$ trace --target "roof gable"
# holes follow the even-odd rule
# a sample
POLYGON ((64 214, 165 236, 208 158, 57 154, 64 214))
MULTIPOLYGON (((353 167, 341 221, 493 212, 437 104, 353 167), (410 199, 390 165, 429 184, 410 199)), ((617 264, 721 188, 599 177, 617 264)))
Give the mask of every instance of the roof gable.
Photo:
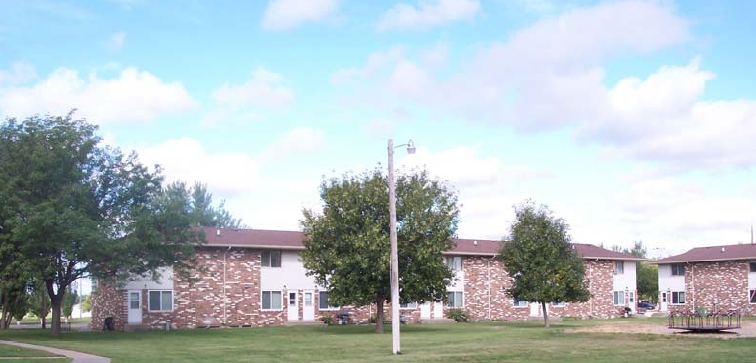
MULTIPOLYGON (((260 248, 290 250, 303 250, 304 233, 297 231, 266 230, 254 229, 219 229, 212 227, 203 227, 206 236, 207 246, 218 247, 260 248)), ((444 254, 458 255, 483 256, 496 257, 502 246, 503 241, 479 239, 454 239, 455 246, 444 254)), ((577 255, 585 259, 615 260, 641 261, 642 259, 605 249, 594 245, 573 243, 577 255)))
POLYGON ((668 257, 654 262, 660 264, 694 262, 717 261, 752 260, 756 260, 756 244, 738 244, 734 245, 729 245, 700 247, 694 248, 682 254, 668 257))

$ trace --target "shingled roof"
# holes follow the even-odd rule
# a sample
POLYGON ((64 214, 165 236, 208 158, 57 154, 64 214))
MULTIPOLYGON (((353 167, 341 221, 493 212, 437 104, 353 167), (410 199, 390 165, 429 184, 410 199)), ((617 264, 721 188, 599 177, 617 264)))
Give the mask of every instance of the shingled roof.
POLYGON ((749 260, 756 260, 756 244, 737 244, 735 245, 729 245, 702 247, 694 248, 682 254, 668 257, 654 262, 660 264, 694 262, 749 260))
MULTIPOLYGON (((291 250, 303 250, 304 233, 297 231, 266 230, 254 229, 218 229, 211 227, 205 227, 204 231, 206 236, 207 246, 220 247, 234 247, 291 250)), ((452 255, 489 256, 493 257, 499 254, 503 241, 479 239, 454 239, 455 247, 445 253, 452 255)), ((613 260, 642 261, 642 259, 616 252, 592 245, 575 243, 574 246, 578 255, 586 259, 613 260)))

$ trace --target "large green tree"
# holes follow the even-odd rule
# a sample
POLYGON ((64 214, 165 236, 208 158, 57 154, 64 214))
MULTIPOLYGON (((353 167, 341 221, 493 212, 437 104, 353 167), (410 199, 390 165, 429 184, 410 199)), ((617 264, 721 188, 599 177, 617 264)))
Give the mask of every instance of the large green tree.
MULTIPOLYGON (((322 211, 304 210, 303 229, 305 236, 305 250, 302 255, 304 265, 310 275, 315 277, 317 283, 327 288, 329 293, 329 303, 336 305, 364 305, 375 303, 377 307, 376 332, 383 332, 383 304, 390 300, 390 266, 389 207, 387 179, 379 168, 359 175, 346 175, 342 178, 324 181, 319 189, 323 205, 322 211)), ((398 174, 396 182, 396 205, 400 290, 400 301, 405 302, 421 302, 445 299, 446 287, 453 275, 442 259, 442 253, 452 248, 457 226, 459 213, 456 194, 442 182, 432 179, 424 172, 398 174)))
POLYGON ((177 181, 170 184, 166 187, 166 192, 172 195, 178 196, 182 195, 187 201, 187 211, 191 218, 193 225, 213 227, 232 228, 240 228, 244 226, 241 220, 233 217, 225 208, 225 200, 221 200, 218 206, 214 206, 212 195, 208 190, 206 184, 199 182, 190 187, 183 181, 177 181))
POLYGON ((567 224, 563 219, 555 217, 546 205, 536 206, 531 200, 515 207, 516 219, 511 226, 507 242, 503 244, 501 255, 506 267, 507 273, 512 279, 512 287, 506 290, 508 295, 522 301, 531 301, 540 303, 544 314, 544 326, 549 327, 547 302, 578 302, 587 301, 591 296, 585 285, 583 261, 576 253, 572 247, 567 224))
POLYGON ((2 229, 7 235, 7 243, 13 244, 23 259, 22 267, 34 280, 41 281, 50 299, 52 311, 52 336, 59 336, 62 301, 68 286, 75 280, 92 275, 103 278, 132 273, 145 274, 164 266, 188 267, 194 244, 201 242, 201 235, 190 229, 191 219, 182 207, 186 200, 177 201, 164 191, 159 167, 150 170, 139 162, 135 153, 125 155, 120 150, 102 145, 95 133, 97 127, 69 114, 65 116, 34 116, 21 121, 12 118, 5 121, 0 128, 0 189, 2 229))

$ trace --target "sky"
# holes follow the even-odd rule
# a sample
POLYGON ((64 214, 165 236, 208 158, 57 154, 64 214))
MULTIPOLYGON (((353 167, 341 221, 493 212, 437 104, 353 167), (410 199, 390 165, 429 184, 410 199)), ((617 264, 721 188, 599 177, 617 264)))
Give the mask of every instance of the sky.
POLYGON ((743 1, 676 1, 428 0, 382 1, 329 0, 209 1, 132 0, 68 1, 0 1, 0 117, 22 119, 34 114, 75 115, 98 125, 103 142, 138 153, 143 164, 161 164, 166 179, 206 183, 216 201, 225 200, 225 207, 251 228, 298 230, 303 208, 320 209, 319 186, 324 179, 386 167, 388 139, 398 145, 413 140, 418 152, 409 156, 401 146, 395 150, 395 164, 404 172, 423 167, 458 193, 460 207, 459 238, 499 239, 507 235, 515 214, 513 207, 529 199, 546 206, 569 224, 573 242, 629 247, 642 240, 651 257, 672 255, 699 246, 750 243, 756 209, 756 68, 752 66, 756 53, 756 3, 743 1))

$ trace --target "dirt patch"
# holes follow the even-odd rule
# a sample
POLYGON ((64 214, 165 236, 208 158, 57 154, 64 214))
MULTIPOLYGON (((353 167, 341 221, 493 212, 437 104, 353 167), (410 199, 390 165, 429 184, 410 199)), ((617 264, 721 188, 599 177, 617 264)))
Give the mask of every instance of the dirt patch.
POLYGON ((681 330, 667 328, 667 324, 641 323, 635 323, 624 320, 616 322, 609 322, 593 326, 589 326, 566 330, 567 333, 585 332, 600 333, 626 333, 649 334, 658 334, 663 335, 682 334, 692 336, 708 337, 726 339, 730 339, 740 337, 756 337, 756 322, 752 321, 745 321, 741 322, 741 328, 727 331, 722 333, 692 333, 681 330))

